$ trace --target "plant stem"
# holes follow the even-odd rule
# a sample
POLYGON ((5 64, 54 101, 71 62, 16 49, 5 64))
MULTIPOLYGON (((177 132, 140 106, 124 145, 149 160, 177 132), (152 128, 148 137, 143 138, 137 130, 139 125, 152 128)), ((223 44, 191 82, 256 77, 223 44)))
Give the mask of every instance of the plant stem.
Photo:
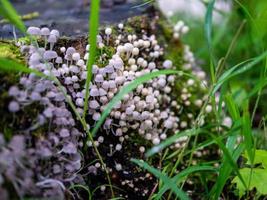
POLYGON ((89 53, 89 59, 87 62, 87 74, 85 90, 86 89, 85 99, 85 103, 83 115, 83 119, 85 119, 88 108, 89 94, 89 89, 92 77, 92 67, 95 61, 97 44, 97 38, 99 22, 99 14, 100 0, 95 0, 91 1, 90 17, 89 24, 89 32, 90 32, 88 40, 90 46, 89 53))

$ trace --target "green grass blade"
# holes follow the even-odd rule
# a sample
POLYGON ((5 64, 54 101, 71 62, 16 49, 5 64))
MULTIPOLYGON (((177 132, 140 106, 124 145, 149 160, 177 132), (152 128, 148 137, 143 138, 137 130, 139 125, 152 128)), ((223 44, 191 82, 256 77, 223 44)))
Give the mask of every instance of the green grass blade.
POLYGON ((226 79, 238 68, 244 65, 249 63, 249 62, 253 61, 253 57, 252 59, 249 59, 242 62, 234 66, 223 73, 218 80, 218 82, 220 82, 226 79))
POLYGON ((207 42, 210 59, 210 73, 213 84, 214 83, 216 78, 215 76, 214 59, 213 53, 212 50, 212 17, 215 1, 216 0, 211 0, 208 4, 206 13, 205 18, 205 20, 204 29, 207 42))
MULTIPOLYGON (((181 181, 183 180, 181 179, 193 173, 199 172, 202 171, 215 171, 215 168, 212 166, 191 166, 180 172, 175 176, 172 178, 173 182, 175 182, 177 184, 181 181)), ((162 195, 169 189, 171 189, 166 185, 164 185, 159 191, 157 195, 156 196, 156 200, 161 199, 162 195)))
POLYGON ((253 142, 253 137, 251 127, 251 123, 248 106, 248 103, 245 103, 244 106, 243 110, 242 125, 242 131, 244 138, 244 143, 246 150, 247 151, 250 162, 251 163, 253 164, 254 162, 254 156, 255 150, 253 142))
POLYGON ((241 118, 236 121, 235 122, 230 130, 228 131, 227 136, 226 145, 225 145, 227 149, 228 149, 231 154, 233 154, 234 153, 238 138, 239 137, 242 126, 242 120, 241 118))
POLYGON ((264 79, 260 81, 258 81, 258 82, 254 87, 251 92, 249 92, 246 98, 247 99, 251 98, 253 96, 263 89, 265 86, 266 88, 267 82, 267 78, 264 79))
POLYGON ((218 139, 218 138, 211 134, 210 134, 212 138, 216 141, 217 145, 219 146, 222 151, 224 155, 225 162, 229 163, 234 172, 236 173, 238 177, 241 181, 245 188, 247 188, 246 184, 242 176, 239 171, 239 169, 237 165, 236 161, 233 156, 233 155, 222 142, 222 141, 218 139))
POLYGON ((131 161, 140 167, 145 169, 147 170, 162 181, 165 184, 163 185, 167 185, 176 195, 176 196, 182 200, 189 200, 189 197, 186 195, 187 194, 180 189, 179 189, 174 181, 165 175, 163 174, 158 170, 152 167, 143 161, 142 161, 135 159, 131 159, 131 161))
POLYGON ((240 113, 238 107, 234 101, 234 98, 233 100, 232 95, 228 94, 226 95, 225 96, 225 102, 227 106, 227 109, 230 115, 234 122, 240 119, 240 113))
POLYGON ((253 17, 246 7, 239 1, 238 0, 234 0, 242 9, 245 13, 247 16, 247 17, 251 22, 257 33, 258 35, 259 33, 259 28, 255 22, 254 18, 253 17))
POLYGON ((206 13, 205 18, 205 22, 204 26, 205 34, 207 42, 210 55, 212 55, 212 17, 215 1, 216 0, 211 0, 208 4, 206 13))
POLYGON ((228 70, 220 77, 213 90, 212 89, 212 94, 214 95, 224 83, 235 76, 239 75, 251 69, 252 69, 252 67, 259 63, 264 59, 265 59, 267 55, 267 51, 264 52, 264 53, 257 57, 256 58, 247 60, 236 65, 228 70))
POLYGON ((21 32, 26 33, 26 28, 23 22, 20 18, 16 11, 13 7, 11 3, 7 0, 0 0, 0 15, 1 15, 6 19, 12 24, 18 28, 21 32))
MULTIPOLYGON (((210 199, 219 199, 219 197, 224 187, 226 182, 229 178, 233 170, 233 169, 230 163, 225 159, 223 163, 222 163, 220 168, 219 175, 212 189, 211 190, 209 197, 210 196, 209 200, 210 199)), ((240 156, 242 153, 244 149, 244 147, 245 146, 241 145, 237 147, 233 154, 233 157, 234 161, 238 161, 237 160, 240 156)))
POLYGON ((86 90, 85 99, 85 103, 83 115, 83 118, 85 118, 88 109, 89 93, 89 87, 91 82, 92 76, 92 67, 95 61, 97 45, 97 38, 99 23, 99 14, 100 0, 93 0, 91 3, 90 15, 89 24, 89 39, 88 43, 90 44, 89 55, 89 59, 87 63, 87 70, 86 87, 85 85, 86 90))
POLYGON ((96 124, 92 131, 92 134, 94 137, 98 130, 101 126, 106 118, 110 113, 112 109, 119 101, 123 99, 124 95, 125 95, 132 91, 139 85, 148 81, 161 75, 165 75, 176 74, 180 75, 187 76, 196 80, 197 79, 193 76, 189 74, 185 73, 181 71, 175 70, 159 70, 159 71, 146 74, 134 80, 127 85, 122 88, 113 98, 107 105, 100 118, 96 124))
MULTIPOLYGON (((238 121, 232 126, 234 127, 230 130, 229 131, 227 135, 220 136, 219 138, 223 140, 226 139, 230 141, 232 141, 228 139, 230 138, 232 138, 236 137, 237 133, 236 135, 237 130, 239 134, 239 132, 241 127, 241 123, 242 122, 238 121)), ((185 156, 192 153, 192 152, 203 149, 207 147, 216 143, 213 139, 208 139, 204 141, 205 142, 200 143, 193 149, 188 150, 184 155, 185 156)), ((229 147, 228 147, 230 143, 229 144, 227 141, 226 146, 229 150, 229 147)), ((170 155, 169 157, 167 157, 169 160, 170 155)), ((236 144, 235 142, 234 144, 236 144)))
POLYGON ((40 77, 49 78, 49 77, 37 70, 33 69, 31 69, 17 62, 6 58, 1 58, 0 56, 0 70, 4 72, 11 73, 16 73, 21 72, 26 73, 28 74, 33 73, 38 76, 40 77))
POLYGON ((216 72, 216 77, 218 77, 221 73, 225 67, 226 62, 230 56, 233 50, 236 45, 238 38, 240 35, 246 23, 246 20, 243 20, 238 29, 236 33, 231 41, 231 42, 228 49, 227 48, 227 52, 225 56, 220 60, 222 61, 218 63, 218 66, 216 72))
POLYGON ((158 145, 153 147, 145 153, 146 157, 149 157, 161 151, 166 148, 172 144, 178 139, 184 136, 191 136, 199 134, 202 130, 201 129, 195 130, 197 129, 191 129, 181 132, 179 132, 172 136, 168 138, 162 142, 158 145))
POLYGON ((87 199, 91 200, 92 199, 92 195, 90 190, 87 186, 78 184, 74 185, 73 185, 69 187, 69 190, 79 188, 85 190, 88 194, 89 198, 87 199))
POLYGON ((155 2, 155 0, 148 0, 143 3, 132 7, 132 9, 140 8, 141 7, 145 6, 149 4, 151 4, 155 2))

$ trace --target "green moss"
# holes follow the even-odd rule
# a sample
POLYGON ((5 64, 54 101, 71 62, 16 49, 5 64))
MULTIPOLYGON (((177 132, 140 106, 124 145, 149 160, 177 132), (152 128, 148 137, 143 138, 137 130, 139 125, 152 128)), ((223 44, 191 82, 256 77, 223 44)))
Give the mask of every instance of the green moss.
POLYGON ((161 17, 158 21, 158 30, 157 36, 159 43, 164 44, 166 44, 165 51, 166 59, 172 60, 173 64, 175 65, 177 69, 181 69, 181 67, 183 63, 183 46, 180 40, 174 40, 173 38, 173 34, 172 27, 164 17, 161 17))
POLYGON ((140 16, 136 16, 128 19, 126 23, 124 28, 125 30, 126 31, 131 34, 133 33, 138 34, 138 33, 142 33, 142 30, 146 30, 146 31, 150 32, 151 27, 149 22, 151 22, 152 21, 148 20, 150 18, 146 15, 142 15, 140 16))
POLYGON ((19 46, 18 48, 14 43, 15 42, 9 41, 0 41, 0 57, 3 57, 7 58, 12 59, 20 63, 24 63, 24 58, 20 52, 19 46))
POLYGON ((12 125, 13 121, 14 123, 15 116, 11 114, 8 110, 8 105, 11 100, 11 99, 8 95, 8 88, 17 83, 19 76, 16 74, 4 74, 0 72, 0 78, 1 76, 0 83, 1 87, 0 88, 0 115, 2 116, 0 119, 0 132, 4 134, 4 135, 7 140, 11 138, 12 135, 15 128, 17 128, 17 127, 12 125))
POLYGON ((29 37, 22 37, 18 39, 18 42, 20 42, 24 44, 30 44, 30 40, 29 37))
POLYGON ((143 136, 140 135, 140 134, 133 132, 131 133, 130 134, 131 138, 130 136, 128 140, 129 142, 129 144, 136 144, 136 146, 143 146, 151 148, 150 147, 152 146, 151 143, 146 140, 144 140, 143 136))
MULTIPOLYGON (((6 139, 8 140, 12 137, 13 133, 17 133, 21 131, 26 130, 35 124, 34 120, 35 120, 42 109, 42 107, 41 106, 37 104, 33 104, 29 106, 24 107, 23 110, 20 111, 15 114, 9 112, 8 107, 9 104, 12 100, 12 96, 11 98, 8 94, 8 90, 11 86, 16 85, 19 80, 19 75, 17 74, 7 74, 3 75, 0 73, 1 78, 2 78, 0 82, 1 86, 0 91, 0 115, 2 116, 0 119, 0 133, 3 133, 6 139)), ((43 129, 42 128, 38 128, 31 133, 37 137, 41 137, 42 133, 44 133, 43 129)))
POLYGON ((112 58, 112 57, 115 53, 115 49, 111 46, 105 46, 101 49, 98 48, 96 52, 96 64, 100 67, 104 67, 108 64, 108 60, 112 58))
MULTIPOLYGON (((34 119, 34 116, 37 116, 37 107, 35 110, 31 107, 25 109, 26 112, 19 112, 14 115, 8 111, 8 106, 12 98, 8 95, 8 91, 11 86, 18 84, 21 73, 4 73, 0 71, 0 78, 1 76, 0 83, 0 115, 2 116, 0 119, 0 132, 4 134, 5 138, 8 140, 11 138, 13 133, 19 130, 24 130, 31 125, 31 121, 28 119, 34 119)), ((25 64, 25 57, 21 53, 19 47, 17 47, 13 41, 0 41, 0 56, 5 58, 12 59, 19 63, 25 64)))

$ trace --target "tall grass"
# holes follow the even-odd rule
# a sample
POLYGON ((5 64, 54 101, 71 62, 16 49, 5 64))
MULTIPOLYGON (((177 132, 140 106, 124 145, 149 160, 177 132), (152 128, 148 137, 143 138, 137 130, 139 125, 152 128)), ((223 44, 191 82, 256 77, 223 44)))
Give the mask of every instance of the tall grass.
POLYGON ((99 23, 99 14, 100 0, 95 0, 91 2, 91 9, 89 22, 89 29, 88 44, 90 45, 89 52, 89 59, 87 63, 87 74, 86 83, 85 90, 86 88, 85 101, 85 105, 83 114, 83 118, 85 118, 88 110, 89 92, 89 87, 91 82, 92 76, 92 67, 95 62, 96 53, 97 45, 97 38, 99 23))
POLYGON ((162 181, 166 187, 171 189, 176 195, 176 196, 182 200, 189 200, 189 198, 186 194, 185 192, 184 192, 176 186, 176 182, 172 179, 171 179, 162 173, 158 170, 152 167, 148 164, 143 161, 135 160, 137 159, 132 159, 132 163, 133 162, 139 166, 147 170, 153 174, 161 180, 163 180, 162 181))
MULTIPOLYGON (((222 102, 226 101, 226 110, 233 120, 233 126, 226 132, 226 138, 222 138, 219 136, 206 132, 205 130, 199 129, 188 130, 184 132, 180 133, 182 135, 186 134, 193 135, 197 135, 202 132, 205 132, 211 136, 211 140, 205 144, 208 145, 216 143, 223 154, 223 155, 219 169, 217 178, 214 185, 210 190, 207 198, 212 199, 217 199, 219 198, 226 183, 229 178, 236 174, 247 189, 248 187, 245 183, 245 181, 239 172, 239 168, 237 161, 241 154, 246 150, 252 163, 253 163, 255 149, 254 140, 252 133, 252 123, 255 112, 251 118, 250 117, 248 103, 244 103, 244 106, 237 105, 233 96, 226 88, 229 88, 230 81, 235 78, 241 76, 254 68, 263 62, 267 56, 267 52, 263 51, 262 54, 256 57, 245 60, 224 71, 223 69, 227 63, 227 58, 231 57, 231 53, 232 53, 236 43, 238 43, 238 37, 242 32, 243 28, 247 25, 244 19, 233 38, 227 51, 225 57, 221 58, 217 64, 213 50, 217 47, 212 46, 214 43, 212 39, 212 15, 215 1, 211 1, 208 3, 204 26, 204 30, 207 42, 209 57, 208 61, 210 62, 210 74, 212 85, 210 89, 210 98, 214 103, 215 96, 218 91, 221 91, 219 107, 213 106, 213 112, 218 120, 215 126, 220 126, 219 122, 221 121, 222 102), (242 136, 244 139, 244 144, 239 144, 237 140, 242 136), (242 117, 240 113, 244 113, 242 117)), ((261 78, 256 81, 256 86, 246 97, 248 101, 253 95, 258 93, 257 102, 260 96, 260 92, 266 85, 266 71, 264 66, 264 77, 261 71, 261 78)), ((179 136, 179 133, 169 138, 165 141, 149 150, 146 154, 148 156, 152 156, 172 144, 179 136)), ((159 188, 159 193, 155 195, 158 200, 163 193, 161 188, 168 188, 168 182, 167 185, 163 183, 163 187, 159 188)), ((217 170, 213 167, 211 167, 212 170, 217 170)), ((242 6, 243 10, 245 8, 243 4, 242 6)), ((178 184, 177 180, 174 184, 178 184)), ((247 10, 245 11, 249 14, 247 10)))
POLYGON ((8 0, 0 0, 0 15, 1 15, 6 19, 12 24, 16 26, 22 33, 26 33, 26 28, 23 22, 18 15, 16 11, 13 7, 8 0))

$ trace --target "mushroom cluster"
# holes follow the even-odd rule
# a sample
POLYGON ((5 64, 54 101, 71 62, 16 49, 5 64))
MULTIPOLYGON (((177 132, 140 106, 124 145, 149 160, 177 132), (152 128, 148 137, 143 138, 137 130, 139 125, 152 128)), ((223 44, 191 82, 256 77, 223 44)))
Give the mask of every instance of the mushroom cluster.
MULTIPOLYGON (((86 136, 72 112, 67 102, 66 97, 53 81, 32 74, 21 76, 19 86, 12 86, 9 90, 9 95, 12 99, 8 106, 9 111, 14 114, 24 112, 25 108, 38 104, 40 109, 34 124, 29 127, 23 141, 30 141, 25 143, 24 149, 31 152, 31 156, 25 164, 13 166, 29 166, 32 171, 31 183, 36 190, 25 190, 23 194, 32 194, 31 191, 40 191, 38 195, 46 197, 58 195, 63 198, 66 185, 84 182, 84 178, 80 172, 83 168, 82 163, 83 156, 80 152, 85 145, 91 147, 93 142, 81 140, 86 136), (42 128, 42 136, 33 136, 34 132, 42 128), (34 163, 37 167, 35 168, 28 163, 34 163)), ((177 87, 176 77, 172 75, 160 75, 160 76, 140 85, 133 91, 123 97, 112 110, 97 135, 94 142, 95 146, 101 148, 101 144, 110 148, 110 153, 104 156, 112 157, 118 153, 122 153, 131 139, 137 135, 145 141, 140 145, 136 145, 136 150, 141 157, 145 153, 147 143, 156 145, 163 141, 169 136, 179 131, 190 127, 194 116, 193 112, 183 112, 191 106, 200 108, 204 99, 199 99, 191 92, 203 89, 200 83, 192 79, 181 78, 179 85, 183 87, 178 98, 174 93, 177 87)), ((165 69, 178 69, 171 60, 165 59, 164 48, 160 46, 155 35, 150 35, 144 31, 140 34, 127 33, 123 24, 119 24, 116 31, 112 28, 108 27, 97 36, 97 58, 92 70, 92 79, 89 90, 90 96, 86 117, 88 126, 93 127, 112 98, 124 87, 132 81, 143 75, 165 69)), ((48 76, 56 77, 62 85, 65 92, 74 103, 79 114, 83 114, 85 103, 87 69, 86 64, 89 57, 90 44, 84 47, 85 53, 71 46, 59 46, 57 42, 60 36, 58 31, 46 28, 28 27, 28 34, 43 42, 27 44, 20 43, 21 51, 27 55, 29 68, 37 70, 48 76)), ((183 69, 190 70, 194 67, 194 58, 188 46, 184 47, 183 69)), ((123 162, 115 160, 108 166, 109 170, 128 174, 123 162)), ((182 136, 171 148, 182 148, 188 138, 182 136)), ((199 69, 193 69, 192 73, 201 80, 205 80, 205 73, 199 69)), ((87 167, 88 173, 102 169, 99 163, 87 167)), ((186 33, 189 29, 180 22, 176 32, 186 33)), ((134 187, 132 180, 123 180, 123 184, 133 188, 136 192, 140 190, 134 187)), ((0 151, 0 165, 2 162, 7 148, 3 147, 0 151)), ((17 180, 12 181, 13 185, 17 185, 17 180)))
MULTIPOLYGON (((170 97, 175 80, 174 76, 162 75, 144 84, 141 84, 132 92, 124 96, 123 100, 118 102, 104 123, 103 128, 108 134, 112 134, 117 137, 122 137, 131 131, 138 133, 155 145, 158 144, 167 137, 167 131, 175 132, 179 125, 179 119, 175 114, 175 110, 179 109, 177 102, 170 97)), ((98 121, 104 108, 108 103, 116 94, 119 91, 133 80, 143 75, 163 69, 175 68, 170 60, 166 60, 162 62, 158 62, 159 58, 163 55, 163 50, 159 45, 154 35, 150 36, 144 35, 140 38, 135 35, 130 35, 120 34, 115 40, 115 53, 108 61, 107 65, 102 67, 95 65, 93 67, 93 80, 90 89, 89 114, 94 121, 98 121)), ((99 47, 107 46, 111 31, 108 27, 104 36, 100 38, 99 47), (107 40, 106 44, 102 42, 107 40), (103 37, 108 39, 103 40, 103 37)), ((79 96, 76 100, 77 105, 83 107, 82 100, 79 96)))
MULTIPOLYGON (((5 141, 8 146, 2 146, 0 152, 0 165, 6 166, 10 167, 10 163, 7 162, 6 157, 8 156, 13 159, 16 159, 14 162, 9 170, 13 169, 18 172, 22 172, 23 178, 14 175, 9 180, 13 185, 18 195, 22 197, 26 194, 48 197, 51 196, 56 196, 60 199, 64 199, 65 185, 69 185, 77 182, 81 183, 83 179, 78 173, 81 169, 82 165, 82 156, 78 150, 83 144, 80 140, 82 133, 78 130, 77 125, 67 104, 65 96, 54 83, 53 81, 38 77, 34 73, 20 76, 19 85, 10 87, 8 93, 13 100, 9 103, 8 108, 11 113, 23 113, 28 108, 38 105, 38 115, 36 119, 32 119, 32 123, 21 136, 15 136, 9 144, 5 141), (22 161, 17 160, 12 149, 21 153, 20 158, 22 161), (8 150, 14 139, 20 144, 16 149, 16 144, 11 146, 11 150, 8 150), (41 136, 34 136, 34 133, 41 130, 41 136), (28 185, 21 182, 27 180, 28 185), (25 173, 26 168, 29 173, 25 173)), ((28 54, 28 60, 29 68, 40 71, 47 75, 59 76, 55 66, 61 64, 60 58, 57 53, 53 48, 59 37, 59 32, 56 30, 50 30, 47 28, 30 27, 27 32, 33 36, 42 37, 44 40, 44 47, 39 47, 32 45, 21 45, 21 51, 28 54)), ((3 170, 3 176, 7 176, 8 170, 3 170)), ((69 60, 67 55, 65 59, 69 60)))
POLYGON ((177 22, 173 28, 173 37, 174 39, 178 39, 183 35, 187 33, 188 33, 189 29, 189 27, 185 25, 183 21, 182 22, 181 20, 177 22))

